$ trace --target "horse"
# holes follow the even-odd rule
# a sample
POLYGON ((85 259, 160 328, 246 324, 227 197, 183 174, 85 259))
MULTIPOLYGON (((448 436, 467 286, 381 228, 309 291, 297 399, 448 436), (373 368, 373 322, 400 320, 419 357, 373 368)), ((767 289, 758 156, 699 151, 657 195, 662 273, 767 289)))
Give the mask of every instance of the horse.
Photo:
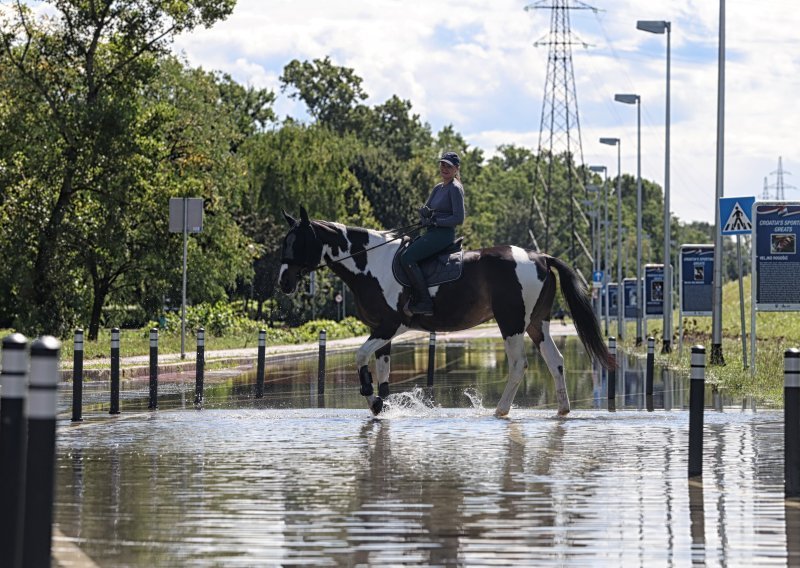
POLYGON ((494 318, 501 332, 509 365, 509 377, 494 414, 499 417, 507 416, 527 366, 524 339, 526 333, 538 348, 555 382, 559 416, 565 416, 571 411, 564 375, 564 360, 550 334, 550 315, 556 293, 555 271, 579 336, 588 354, 609 370, 617 365, 604 342, 588 296, 580 287, 576 274, 570 266, 558 258, 508 245, 497 246, 464 252, 462 273, 459 279, 428 288, 434 303, 434 315, 410 315, 403 310, 411 293, 393 275, 392 262, 405 236, 392 231, 381 231, 349 226, 334 222, 310 219, 305 208, 300 207, 300 220, 282 212, 290 228, 282 243, 282 255, 278 283, 284 293, 293 294, 301 277, 326 265, 349 287, 355 298, 357 316, 371 330, 368 339, 357 351, 356 358, 361 393, 374 415, 379 414, 389 393, 391 340, 409 330, 452 331, 468 329, 494 318), (375 395, 369 363, 374 353, 379 394, 375 395))

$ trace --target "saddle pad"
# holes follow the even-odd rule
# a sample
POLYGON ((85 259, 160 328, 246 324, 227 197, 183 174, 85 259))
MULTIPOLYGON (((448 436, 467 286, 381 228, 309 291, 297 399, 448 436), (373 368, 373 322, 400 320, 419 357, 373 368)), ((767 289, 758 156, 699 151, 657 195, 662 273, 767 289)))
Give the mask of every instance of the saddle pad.
MULTIPOLYGON (((421 269, 425 278, 426 284, 430 287, 459 279, 461 277, 463 264, 463 250, 459 250, 458 252, 435 255, 426 259, 419 263, 421 269)), ((393 258, 392 268, 395 279, 402 285, 408 287, 412 286, 405 271, 400 264, 400 253, 407 247, 403 246, 398 251, 393 258)))

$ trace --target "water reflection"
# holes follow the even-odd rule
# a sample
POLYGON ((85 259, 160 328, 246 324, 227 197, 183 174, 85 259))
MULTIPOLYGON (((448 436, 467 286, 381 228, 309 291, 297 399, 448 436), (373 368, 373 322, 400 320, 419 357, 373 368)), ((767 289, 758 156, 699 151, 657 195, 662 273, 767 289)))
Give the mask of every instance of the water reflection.
POLYGON ((782 499, 782 429, 778 413, 721 405, 725 412, 716 412, 709 392, 703 480, 687 482, 688 417, 684 407, 686 375, 656 369, 652 412, 644 411, 642 364, 623 356, 625 372, 618 375, 617 413, 607 413, 607 373, 593 368, 571 344, 562 347, 573 365, 566 377, 575 410, 567 419, 556 418, 552 379, 535 354, 528 354, 531 367, 509 419, 493 418, 493 407, 503 388, 507 370, 502 344, 482 342, 437 348, 437 372, 433 389, 424 389, 425 375, 414 361, 428 362, 426 346, 397 346, 392 358, 394 392, 381 419, 370 418, 353 381, 351 356, 331 355, 324 397, 316 395, 316 361, 286 361, 281 373, 272 367, 262 399, 254 399, 250 378, 233 377, 210 383, 205 410, 181 409, 180 388, 174 387, 174 407, 160 403, 161 411, 59 425, 56 521, 59 529, 101 565, 151 566, 400 565, 638 566, 737 565, 799 561, 800 510, 782 499))

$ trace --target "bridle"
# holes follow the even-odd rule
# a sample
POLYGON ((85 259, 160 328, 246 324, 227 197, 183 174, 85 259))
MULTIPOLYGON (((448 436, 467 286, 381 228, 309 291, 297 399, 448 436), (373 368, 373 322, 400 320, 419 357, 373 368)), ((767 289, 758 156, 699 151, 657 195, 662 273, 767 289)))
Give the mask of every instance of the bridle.
MULTIPOLYGON (((331 263, 339 263, 343 261, 376 249, 413 233, 423 227, 421 221, 413 224, 388 231, 387 232, 399 233, 395 237, 376 245, 335 260, 325 261, 315 266, 311 266, 297 263, 285 257, 281 257, 281 263, 292 266, 301 266, 298 275, 302 277, 321 268, 328 266, 331 263)), ((316 238, 316 232, 314 231, 315 240, 316 238)))

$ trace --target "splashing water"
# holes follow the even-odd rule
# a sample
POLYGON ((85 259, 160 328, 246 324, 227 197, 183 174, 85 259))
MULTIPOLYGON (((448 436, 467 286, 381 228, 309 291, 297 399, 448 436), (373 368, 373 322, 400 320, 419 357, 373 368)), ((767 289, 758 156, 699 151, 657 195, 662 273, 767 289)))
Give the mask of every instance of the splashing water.
POLYGON ((469 399, 471 403, 473 408, 479 410, 485 410, 482 402, 482 397, 475 388, 469 388, 464 391, 464 395, 469 399))
POLYGON ((441 408, 422 387, 416 387, 410 391, 392 394, 384 400, 384 409, 382 413, 385 417, 408 416, 419 416, 426 417, 436 415, 436 410, 441 408))
MULTIPOLYGON (((391 418, 412 416, 417 417, 436 417, 446 414, 446 410, 434 400, 429 390, 422 387, 416 387, 410 391, 392 394, 384 401, 384 407, 381 417, 391 418)), ((467 388, 463 393, 469 400, 471 404, 471 409, 483 414, 486 410, 482 403, 482 397, 475 388, 467 388)))

